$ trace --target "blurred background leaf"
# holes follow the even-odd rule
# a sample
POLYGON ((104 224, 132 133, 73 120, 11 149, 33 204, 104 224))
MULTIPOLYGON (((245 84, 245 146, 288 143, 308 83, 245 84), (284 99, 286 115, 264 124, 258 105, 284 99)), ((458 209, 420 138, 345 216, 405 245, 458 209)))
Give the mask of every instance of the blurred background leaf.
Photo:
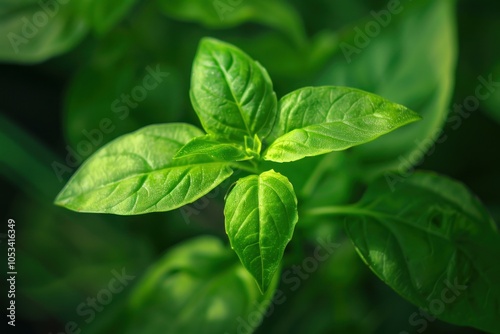
POLYGON ((0 60, 8 62, 30 63, 44 61, 51 57, 67 52, 83 39, 88 30, 88 24, 76 13, 71 5, 60 4, 56 1, 42 2, 34 0, 5 0, 0 5, 0 46, 0 60))
POLYGON ((236 26, 246 22, 253 22, 263 24, 281 31, 287 35, 291 40, 299 44, 304 42, 304 33, 301 19, 295 9, 286 2, 279 0, 274 1, 258 0, 253 0, 249 1, 241 0, 232 1, 222 0, 207 1, 201 0, 186 1, 178 0, 159 0, 160 7, 166 15, 176 19, 198 22, 209 28, 228 28, 236 26))
POLYGON ((136 0, 119 0, 109 1, 87 0, 81 0, 73 3, 72 4, 76 13, 85 20, 88 25, 92 27, 96 33, 101 34, 106 32, 122 19, 133 6, 136 0))
POLYGON ((418 142, 434 136, 445 122, 452 91, 456 56, 456 31, 454 19, 454 1, 448 0, 438 2, 429 0, 410 3, 401 3, 396 14, 392 14, 385 8, 378 12, 382 18, 377 20, 373 14, 354 28, 353 33, 345 37, 338 53, 331 61, 325 72, 321 73, 316 83, 320 85, 328 84, 355 87, 375 93, 418 112, 424 120, 399 129, 373 142, 353 150, 356 158, 362 166, 363 177, 371 177, 389 168, 396 168, 399 163, 398 157, 403 156, 407 158, 418 149, 418 142), (370 27, 378 27, 377 31, 370 27), (383 10, 387 14, 380 14, 383 10))
POLYGON ((137 284, 121 314, 109 328, 103 328, 98 332, 107 333, 120 329, 121 333, 158 333, 163 332, 174 333, 209 333, 236 332, 240 326, 248 331, 258 326, 273 295, 279 275, 276 275, 272 285, 264 296, 260 291, 254 279, 242 266, 233 252, 217 238, 206 236, 190 240, 174 247, 147 271, 142 280, 137 284))
MULTIPOLYGON (((491 96, 485 101, 485 111, 495 120, 500 123, 500 89, 496 89, 498 90, 493 91, 491 96)), ((492 68, 490 74, 495 80, 495 82, 500 82, 497 78, 500 78, 500 61, 497 65, 492 68)))

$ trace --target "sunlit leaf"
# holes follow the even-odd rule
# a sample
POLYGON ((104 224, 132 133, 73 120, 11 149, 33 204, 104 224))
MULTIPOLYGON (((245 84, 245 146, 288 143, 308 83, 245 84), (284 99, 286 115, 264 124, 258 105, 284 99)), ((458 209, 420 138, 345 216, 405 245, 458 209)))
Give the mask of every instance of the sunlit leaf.
POLYGON ((83 164, 56 198, 56 204, 77 211, 110 213, 127 215, 172 210, 194 201, 206 194, 231 175, 232 171, 227 164, 204 159, 172 159, 176 152, 193 137, 202 135, 202 131, 193 126, 180 123, 148 126, 128 135, 123 136, 106 145, 83 164))
POLYGON ((239 161, 251 159, 252 155, 245 151, 245 148, 230 141, 219 139, 211 135, 202 136, 194 138, 179 150, 174 158, 178 159, 182 157, 197 156, 209 156, 215 160, 226 161, 239 161))
POLYGON ((307 157, 342 150, 371 141, 404 125, 420 119, 419 115, 400 105, 393 103, 378 96, 351 88, 330 86, 328 87, 309 87, 300 89, 287 95, 280 100, 278 118, 272 133, 268 139, 271 144, 264 153, 264 159, 279 162, 295 161, 307 157))
POLYGON ((270 78, 264 68, 239 49, 229 44, 213 39, 205 38, 200 43, 194 62, 191 83, 191 100, 194 108, 206 132, 221 137, 236 140, 243 142, 245 137, 253 138, 256 134, 261 138, 266 136, 271 129, 276 115, 277 101, 270 78))
POLYGON ((279 266, 286 246, 292 237, 295 225, 298 219, 297 208, 297 200, 292 186, 286 177, 271 170, 258 175, 253 175, 240 179, 236 184, 227 197, 224 211, 226 231, 232 246, 243 264, 256 280, 263 292, 267 290, 279 266))

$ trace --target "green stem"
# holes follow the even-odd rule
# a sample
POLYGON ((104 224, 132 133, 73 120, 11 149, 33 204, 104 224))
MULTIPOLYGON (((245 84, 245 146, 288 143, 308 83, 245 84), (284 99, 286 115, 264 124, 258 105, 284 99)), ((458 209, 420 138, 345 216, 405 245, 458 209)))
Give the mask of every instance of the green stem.
POLYGON ((254 174, 260 174, 260 172, 257 167, 257 166, 246 164, 239 162, 233 162, 232 161, 231 166, 254 174))
POLYGON ((27 194, 34 195, 34 189, 41 198, 54 198, 60 190, 61 186, 57 181, 57 176, 53 169, 52 164, 59 161, 55 155, 27 132, 8 119, 0 113, 0 147, 2 147, 2 154, 0 158, 0 175, 5 176, 15 184, 20 186, 27 194))
POLYGON ((335 169, 339 165, 340 161, 337 160, 341 157, 338 155, 328 154, 317 164, 315 169, 312 172, 310 176, 304 185, 301 190, 301 195, 305 198, 310 197, 327 171, 335 169))
POLYGON ((366 210, 353 206, 329 206, 325 207, 320 207, 307 210, 303 212, 304 215, 309 216, 325 216, 348 215, 374 215, 371 211, 366 210))

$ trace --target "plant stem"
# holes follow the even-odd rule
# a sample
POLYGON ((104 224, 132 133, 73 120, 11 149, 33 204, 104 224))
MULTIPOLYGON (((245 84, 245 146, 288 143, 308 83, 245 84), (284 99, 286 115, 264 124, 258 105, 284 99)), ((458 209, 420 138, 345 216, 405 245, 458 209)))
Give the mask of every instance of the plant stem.
POLYGON ((310 176, 302 188, 301 195, 305 198, 310 197, 316 188, 321 179, 325 173, 327 171, 339 165, 338 159, 338 155, 336 156, 332 154, 328 154, 320 161, 310 175, 310 176))
POLYGON ((257 166, 245 164, 240 162, 234 162, 230 164, 232 165, 230 166, 241 169, 254 174, 260 174, 260 172, 257 167, 257 166))
POLYGON ((319 207, 304 211, 303 214, 307 216, 325 216, 348 215, 372 215, 372 212, 353 206, 329 206, 325 207, 319 207))

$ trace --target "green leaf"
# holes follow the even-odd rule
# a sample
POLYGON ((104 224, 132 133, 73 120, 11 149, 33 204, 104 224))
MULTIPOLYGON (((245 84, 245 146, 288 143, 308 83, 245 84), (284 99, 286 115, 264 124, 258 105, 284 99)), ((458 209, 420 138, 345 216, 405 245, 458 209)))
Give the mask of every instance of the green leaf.
POLYGON ((240 179, 236 184, 227 197, 224 211, 225 219, 225 228, 232 246, 243 264, 256 280, 263 292, 267 290, 275 273, 279 267, 285 248, 292 237, 295 225, 298 219, 297 202, 293 187, 286 177, 271 170, 258 175, 253 175, 240 179))
POLYGON ((42 6, 39 1, 31 0, 3 0, 0 9, 0 60, 8 62, 27 63, 41 62, 52 57, 63 53, 69 50, 79 43, 87 33, 88 27, 84 21, 73 11, 72 2, 63 4, 56 1, 51 2, 42 6))
POLYGON ((175 159, 192 156, 200 156, 204 157, 207 156, 218 161, 225 161, 229 162, 234 161, 240 161, 252 159, 252 155, 245 151, 244 147, 223 139, 218 139, 212 135, 207 135, 205 136, 197 137, 193 139, 180 149, 174 157, 175 159))
POLYGON ((245 136, 253 138, 256 133, 260 138, 265 137, 270 131, 276 115, 277 101, 269 76, 264 68, 239 49, 229 44, 214 39, 206 38, 201 41, 194 61, 192 74, 190 95, 193 106, 206 132, 215 136, 243 142, 245 136))
POLYGON ((237 260, 233 252, 223 245, 217 238, 206 236, 190 240, 173 248, 148 271, 133 291, 125 315, 117 320, 124 328, 123 333, 141 333, 145 334, 168 333, 176 334, 203 333, 211 333, 216 334, 228 332, 233 333, 240 331, 242 326, 249 334, 260 324, 259 319, 263 317, 274 293, 279 278, 277 274, 267 292, 263 296, 252 277, 237 260))
POLYGON ((399 168, 401 158, 406 159, 413 155, 422 156, 422 142, 435 140, 446 119, 453 90, 457 51, 456 44, 455 1, 446 0, 442 1, 424 0, 405 4, 401 12, 392 16, 390 24, 382 26, 370 15, 365 22, 359 23, 351 29, 346 29, 351 34, 344 34, 338 54, 330 59, 330 64, 321 73, 314 85, 333 85, 355 87, 379 95, 417 111, 423 117, 423 121, 393 132, 369 144, 355 148, 352 153, 361 166, 362 173, 360 177, 371 179, 388 169, 399 168), (380 34, 372 38, 368 34, 364 40, 364 32, 376 23, 380 28, 380 34))
POLYGON ((75 11, 86 20, 89 25, 93 27, 98 34, 103 34, 108 31, 124 17, 136 2, 136 0, 116 0, 112 1, 86 0, 80 0, 75 2, 74 3, 75 11))
POLYGON ((486 89, 488 89, 487 97, 484 101, 485 111, 488 115, 499 123, 500 123, 500 91, 499 87, 500 69, 500 63, 498 63, 492 70, 490 74, 483 77, 483 82, 489 82, 486 89))
POLYGON ((462 326, 471 326, 498 333, 500 326, 500 264, 497 259, 500 252, 500 236, 493 221, 481 204, 469 190, 460 183, 435 174, 419 172, 407 179, 393 192, 384 178, 370 186, 364 197, 353 209, 354 216, 349 216, 346 222, 346 229, 360 255, 377 276, 408 300, 443 320, 462 326))
POLYGON ((418 115, 405 107, 391 102, 378 96, 352 88, 331 87, 308 87, 297 90, 283 97, 280 101, 278 118, 272 133, 268 139, 271 143, 263 155, 264 159, 279 162, 295 161, 307 157, 342 150, 371 141, 404 125, 420 119, 418 115))
MULTIPOLYGON (((36 313, 29 309, 20 310, 19 315, 32 320, 55 314, 68 318, 74 315, 75 307, 85 295, 92 295, 110 281, 110 269, 127 266, 127 270, 139 272, 152 260, 151 244, 146 243, 146 239, 138 240, 136 236, 129 233, 126 221, 121 224, 110 224, 99 216, 89 217, 61 210, 53 205, 52 200, 60 188, 51 165, 57 158, 40 140, 8 119, 4 114, 0 114, 0 145, 2 152, 0 159, 0 179, 7 180, 17 186, 19 197, 12 202, 13 211, 11 214, 17 222, 30 221, 30 227, 17 236, 16 241, 25 245, 16 253, 19 259, 18 270, 26 273, 22 283, 24 287, 20 293, 24 298, 28 296, 35 303, 43 308, 44 312, 36 313), (62 297, 53 299, 54 294, 62 297)), ((7 234, 1 234, 0 244, 5 246, 7 234)))
POLYGON ((167 16, 182 20, 198 22, 209 28, 230 28, 246 22, 256 22, 276 29, 288 35, 291 39, 297 43, 303 43, 305 39, 305 35, 303 26, 300 17, 294 8, 283 1, 277 0, 273 1, 261 0, 253 0, 249 1, 239 0, 235 1, 219 0, 210 1, 202 0, 192 0, 188 2, 181 0, 160 0, 159 3, 162 10, 167 16))
POLYGON ((202 131, 191 125, 179 123, 148 126, 128 135, 123 136, 106 145, 83 164, 56 198, 56 204, 76 211, 110 213, 128 215, 171 210, 192 202, 206 194, 231 175, 232 171, 227 164, 211 160, 189 159, 172 159, 176 152, 193 137, 202 135, 202 131))

